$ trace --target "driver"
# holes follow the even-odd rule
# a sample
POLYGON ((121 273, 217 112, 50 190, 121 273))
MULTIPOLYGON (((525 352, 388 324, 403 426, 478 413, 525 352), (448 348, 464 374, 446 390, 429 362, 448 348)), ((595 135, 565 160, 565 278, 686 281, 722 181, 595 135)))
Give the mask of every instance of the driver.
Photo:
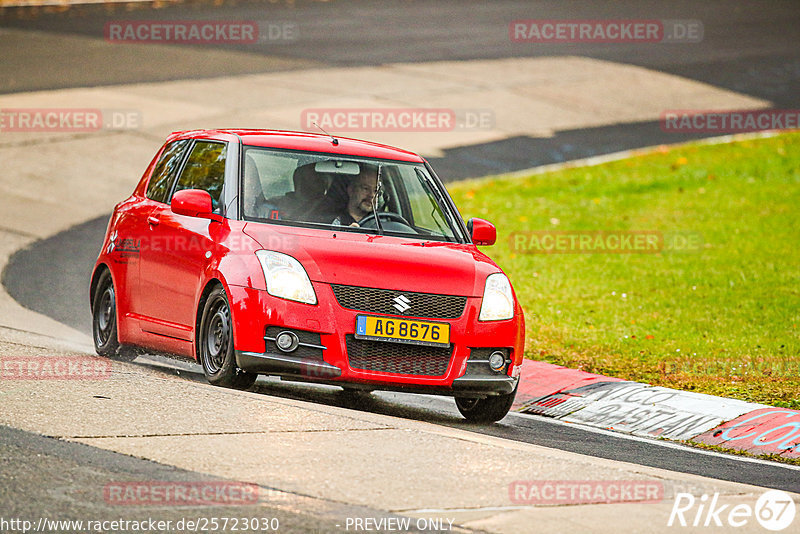
POLYGON ((377 168, 371 165, 362 165, 360 173, 351 180, 346 189, 348 197, 348 201, 345 207, 330 224, 338 226, 359 226, 358 222, 373 212, 373 201, 375 196, 377 185, 377 168))

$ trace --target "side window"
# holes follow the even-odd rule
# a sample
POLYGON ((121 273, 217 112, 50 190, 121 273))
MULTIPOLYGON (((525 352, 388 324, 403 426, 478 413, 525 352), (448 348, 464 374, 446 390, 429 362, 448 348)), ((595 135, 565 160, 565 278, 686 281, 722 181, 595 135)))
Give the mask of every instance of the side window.
POLYGON ((225 143, 209 141, 197 141, 192 149, 185 166, 178 180, 175 191, 187 189, 198 189, 207 191, 212 196, 212 208, 216 211, 219 206, 224 183, 226 150, 227 146, 225 143))
POLYGON ((408 199, 408 205, 412 211, 409 218, 417 227, 436 235, 454 237, 453 229, 448 223, 441 204, 436 198, 432 184, 428 182, 427 175, 417 166, 413 172, 411 166, 404 166, 398 169, 406 175, 403 181, 408 199))
POLYGON ((190 140, 179 140, 171 143, 164 151, 153 171, 146 192, 146 196, 151 199, 159 202, 166 203, 173 180, 190 140))
MULTIPOLYGON (((260 190, 265 198, 278 197, 294 190, 292 176, 297 167, 301 165, 297 156, 293 154, 287 155, 255 149, 246 150, 245 181, 245 187, 256 191, 260 190), (250 173, 248 174, 247 158, 250 157, 250 173), (253 183, 258 176, 258 184, 253 183)), ((245 194, 251 192, 246 190, 245 194)))

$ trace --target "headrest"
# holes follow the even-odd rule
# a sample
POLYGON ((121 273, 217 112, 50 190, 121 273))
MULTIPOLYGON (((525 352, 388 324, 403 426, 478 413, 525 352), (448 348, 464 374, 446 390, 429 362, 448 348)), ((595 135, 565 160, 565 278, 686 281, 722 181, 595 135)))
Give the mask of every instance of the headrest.
POLYGON ((263 196, 263 190, 257 165, 256 164, 252 156, 248 155, 245 157, 244 182, 245 191, 248 196, 263 196))
POLYGON ((308 198, 315 198, 322 197, 325 193, 328 185, 328 181, 324 175, 317 173, 314 169, 314 164, 308 164, 299 167, 295 170, 293 175, 294 189, 298 195, 308 198))

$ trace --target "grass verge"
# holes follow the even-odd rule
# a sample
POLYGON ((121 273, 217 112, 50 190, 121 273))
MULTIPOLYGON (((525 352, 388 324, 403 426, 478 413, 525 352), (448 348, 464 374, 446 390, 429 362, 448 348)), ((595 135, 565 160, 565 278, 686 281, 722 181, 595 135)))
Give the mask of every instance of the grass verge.
POLYGON ((659 149, 655 153, 591 167, 575 168, 521 178, 490 178, 452 184, 448 187, 464 217, 489 218, 498 227, 498 243, 487 251, 509 275, 527 316, 526 356, 595 373, 783 407, 800 409, 800 132, 778 136, 716 145, 699 144, 659 149), (659 238, 657 249, 610 253, 611 237, 637 234, 659 238), (544 254, 555 247, 559 234, 567 249, 544 254), (587 234, 591 241, 578 241, 587 234))

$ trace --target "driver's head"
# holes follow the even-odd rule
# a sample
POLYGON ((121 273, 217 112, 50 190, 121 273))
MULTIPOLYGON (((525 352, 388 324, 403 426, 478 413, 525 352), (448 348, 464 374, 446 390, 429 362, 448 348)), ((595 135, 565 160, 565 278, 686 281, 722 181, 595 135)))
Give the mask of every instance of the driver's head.
POLYGON ((347 207, 350 214, 355 220, 359 220, 373 211, 372 203, 375 195, 377 184, 377 167, 371 165, 361 164, 361 172, 350 181, 347 188, 348 198, 349 198, 347 207))

